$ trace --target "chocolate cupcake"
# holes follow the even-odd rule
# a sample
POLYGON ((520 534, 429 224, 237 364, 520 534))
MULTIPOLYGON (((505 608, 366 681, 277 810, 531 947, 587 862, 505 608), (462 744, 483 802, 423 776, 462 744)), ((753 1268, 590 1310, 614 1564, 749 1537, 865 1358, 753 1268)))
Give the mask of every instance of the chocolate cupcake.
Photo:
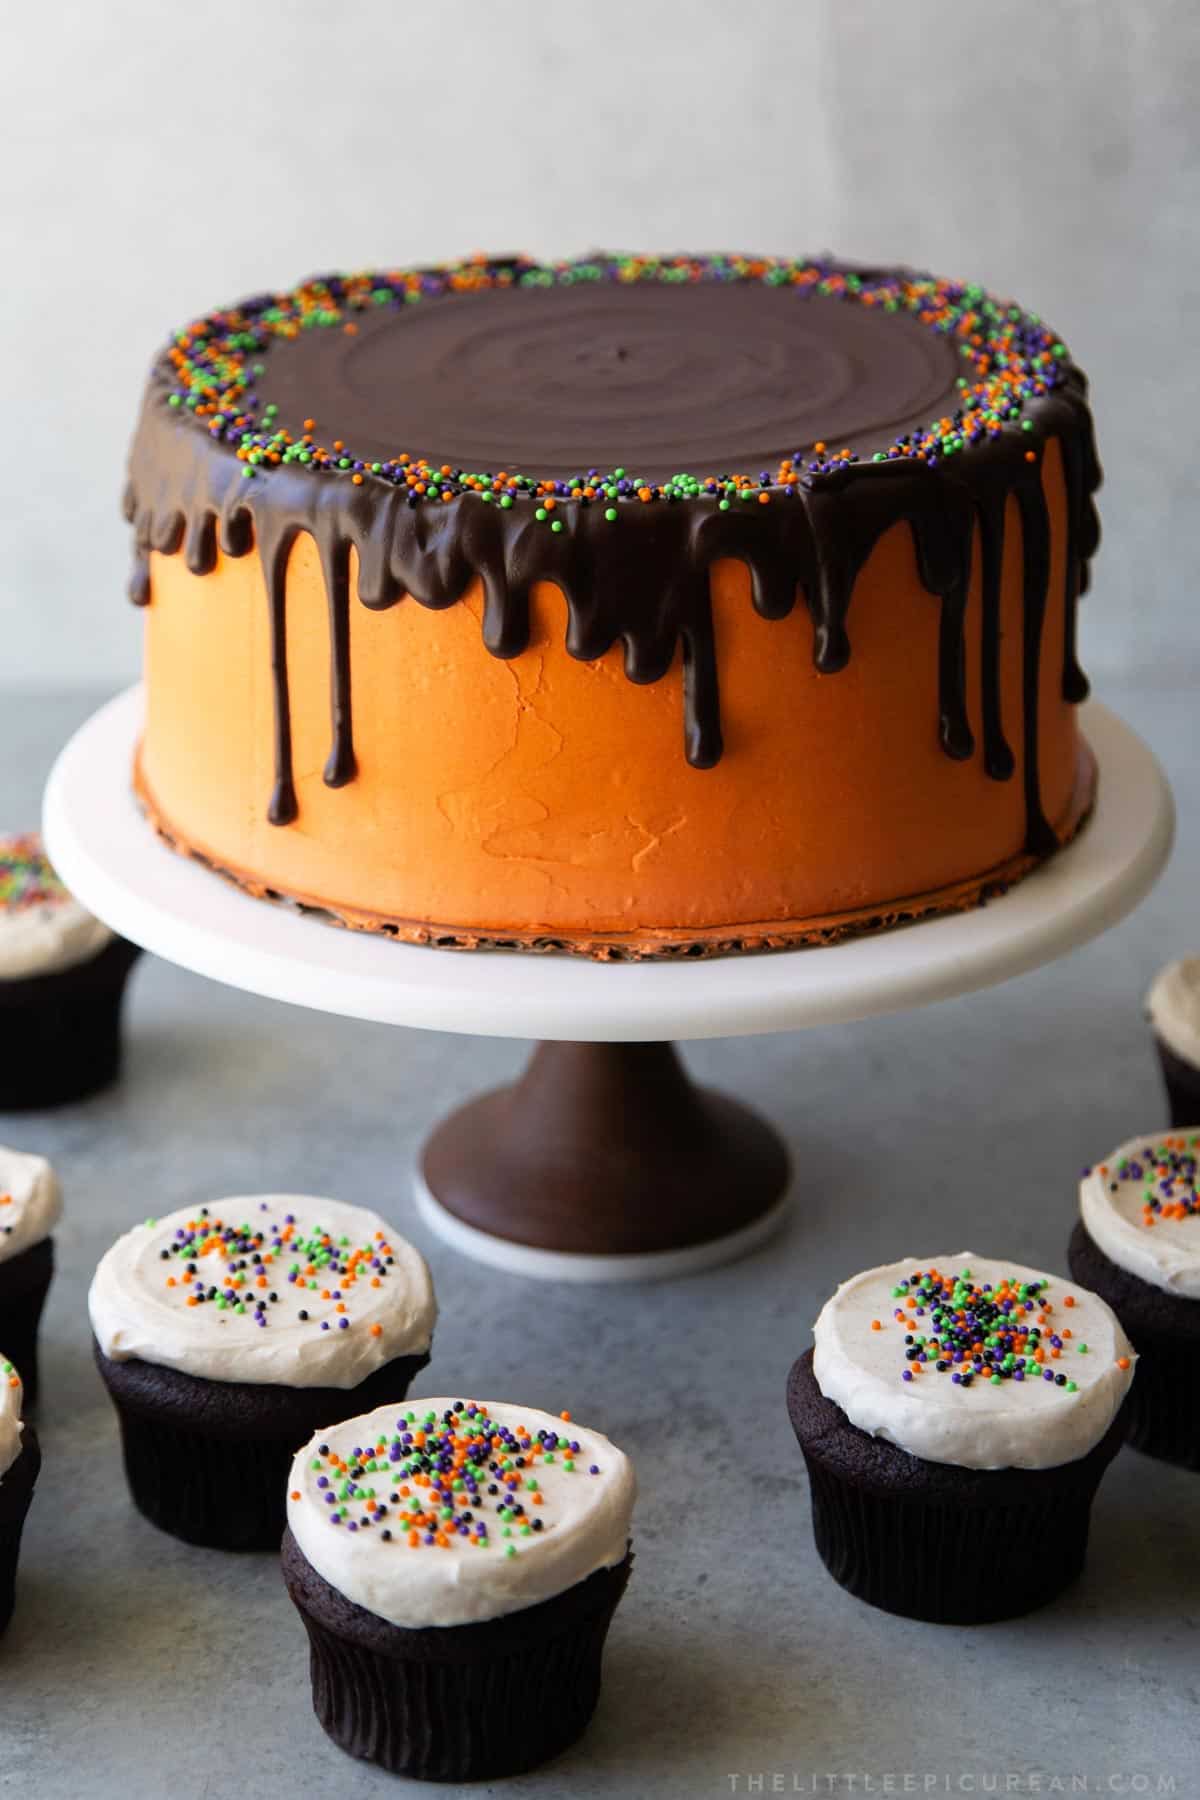
POLYGON ((935 1622, 969 1624, 1016 1616, 1051 1601, 1080 1571, 1085 1559, 1091 1503, 1100 1478, 1122 1443, 1134 1355, 1119 1322, 1100 1298, 1041 1273, 964 1253, 935 1260, 909 1259, 856 1276, 840 1287, 816 1320, 814 1348, 796 1361, 787 1384, 790 1416, 808 1466, 816 1547, 831 1574, 854 1595, 888 1611, 935 1622))
POLYGON ((120 1014, 128 973, 140 952, 108 929, 68 893, 44 855, 38 835, 0 836, 0 1016, 3 1026, 0 1051, 0 1110, 24 1110, 54 1106, 81 1099, 115 1081, 120 1067, 120 1014))
POLYGON ((1200 1118, 1200 956, 1180 959, 1165 966, 1158 974, 1146 998, 1146 1010, 1153 1032, 1168 1102, 1171 1126, 1183 1130, 1200 1118))
POLYGON ((0 1341, 24 1375, 26 1401, 31 1404, 36 1399, 38 1384, 37 1334, 40 1320, 53 1272, 53 1245, 51 1234, 61 1212, 61 1194, 56 1176, 47 1159, 0 1146, 0 1341))
POLYGON ((1142 1452, 1200 1471, 1200 1194, 1198 1190, 1200 1131, 1142 1136, 1122 1145, 1104 1162, 1085 1172, 1080 1187, 1080 1219, 1071 1238, 1068 1257, 1073 1275, 1106 1299, 1137 1348, 1139 1360, 1128 1416, 1129 1441, 1142 1452))
POLYGON ((22 1420, 22 1383, 13 1363, 0 1356, 0 1635, 7 1628, 14 1610, 15 1584, 22 1532, 41 1465, 40 1450, 34 1429, 22 1420))
POLYGON ((322 1198, 258 1194, 181 1210, 128 1232, 101 1259, 88 1296, 97 1364, 119 1415, 126 1472, 134 1502, 153 1523, 187 1542, 229 1549, 277 1549, 285 1524, 285 1485, 293 1454, 318 1427, 406 1397, 410 1381, 426 1364, 437 1311, 429 1271, 421 1255, 372 1211, 322 1198))
POLYGON ((324 1730, 346 1752, 410 1777, 459 1782, 490 1780, 532 1768, 568 1747, 588 1725, 598 1697, 604 1639, 631 1569, 630 1529, 635 1487, 632 1465, 605 1437, 534 1409, 507 1404, 425 1399, 405 1408, 387 1407, 318 1432, 292 1463, 283 1554, 284 1581, 308 1631, 314 1708, 324 1730))

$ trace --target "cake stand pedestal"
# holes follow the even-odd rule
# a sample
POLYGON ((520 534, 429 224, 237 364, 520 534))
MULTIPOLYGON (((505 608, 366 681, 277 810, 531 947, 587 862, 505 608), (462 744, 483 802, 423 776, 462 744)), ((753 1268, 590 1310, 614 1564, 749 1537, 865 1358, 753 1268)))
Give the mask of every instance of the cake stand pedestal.
POLYGON ((292 1004, 383 1023, 543 1041, 517 1084, 471 1101, 439 1126, 425 1145, 415 1186, 428 1223, 453 1246, 479 1260, 529 1275, 585 1280, 642 1279, 679 1274, 732 1259, 762 1242, 786 1215, 787 1157, 772 1128, 739 1103, 693 1085, 668 1040, 792 1030, 890 1013, 986 987, 1051 961, 1114 925, 1143 898, 1167 861, 1173 833, 1173 808, 1166 780, 1150 751, 1115 715, 1093 701, 1082 719, 1101 769, 1096 815, 1076 841, 1004 896, 979 909, 824 948, 701 961, 606 964, 567 956, 434 951, 349 931, 252 898, 160 843, 134 803, 129 776, 143 710, 136 687, 105 705, 67 744, 51 773, 44 802, 46 848, 65 882, 95 914, 128 939, 197 973, 292 1004))

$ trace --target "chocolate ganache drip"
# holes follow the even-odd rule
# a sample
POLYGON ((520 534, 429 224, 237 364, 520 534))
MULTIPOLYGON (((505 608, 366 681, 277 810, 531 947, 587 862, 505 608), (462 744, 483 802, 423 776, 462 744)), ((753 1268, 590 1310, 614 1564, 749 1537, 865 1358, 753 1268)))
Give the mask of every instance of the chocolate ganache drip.
POLYGON ((606 258, 546 267, 519 260, 316 280, 209 316, 179 333, 154 366, 132 449, 125 512, 135 527, 134 603, 150 600, 147 552, 182 553, 193 574, 258 549, 269 603, 276 776, 267 816, 281 826, 296 818, 287 660, 286 568, 296 536, 307 532, 318 546, 329 611, 331 744, 324 780, 338 788, 356 775, 349 651, 351 549, 358 555, 358 600, 381 610, 407 599, 440 610, 482 584, 484 646, 506 660, 527 648, 533 584, 554 582, 567 600, 569 653, 592 661, 620 642, 629 681, 654 683, 682 650, 685 756, 708 769, 722 756, 720 686, 708 571, 722 557, 746 564, 756 612, 780 620, 802 599, 812 620, 815 667, 834 675, 851 657, 850 606, 857 577, 880 538, 898 522, 910 527, 920 579, 940 608, 937 729, 947 756, 976 755, 965 694, 965 613, 975 532, 982 572, 980 753, 988 776, 1006 781, 1017 766, 1000 701, 1000 586, 1010 497, 1021 522, 1024 610, 1022 755, 1029 850, 1042 853, 1056 841, 1042 809, 1037 762, 1038 695, 1052 556, 1041 464, 1048 442, 1059 442, 1068 500, 1062 694, 1074 703, 1088 692, 1075 652, 1075 610, 1099 536, 1092 497, 1100 481, 1083 376, 1042 321, 977 289, 907 272, 749 259, 606 258))

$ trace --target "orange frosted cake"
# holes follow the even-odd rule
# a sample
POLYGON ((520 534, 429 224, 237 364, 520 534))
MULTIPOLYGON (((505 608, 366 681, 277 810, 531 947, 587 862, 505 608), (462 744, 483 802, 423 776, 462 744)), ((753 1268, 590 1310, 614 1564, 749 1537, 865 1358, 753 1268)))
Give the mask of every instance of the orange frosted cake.
POLYGON ((1019 877, 1071 836, 1090 810, 1096 774, 1075 711, 1087 688, 1074 654, 1075 609, 1099 533, 1092 498, 1099 481, 1083 376, 1041 319, 972 287, 909 272, 762 259, 617 257, 543 266, 517 259, 314 280, 195 320, 155 361, 132 450, 127 506, 137 545, 133 598, 146 606, 146 723, 134 774, 139 797, 164 838, 251 890, 412 942, 582 951, 599 956, 719 953, 818 942, 972 903, 1019 877))

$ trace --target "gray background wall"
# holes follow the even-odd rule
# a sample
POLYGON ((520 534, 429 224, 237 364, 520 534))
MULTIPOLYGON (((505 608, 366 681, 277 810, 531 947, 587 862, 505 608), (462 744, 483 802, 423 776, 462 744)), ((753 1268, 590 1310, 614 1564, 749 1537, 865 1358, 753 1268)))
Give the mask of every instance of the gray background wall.
POLYGON ((1094 672, 1200 664, 1197 404, 1200 400, 1200 13, 1195 0, 994 0, 985 8, 953 0, 609 0, 601 8, 315 0, 64 0, 0 11, 0 171, 2 414, 0 421, 0 685, 124 682, 137 671, 137 622, 123 602, 128 540, 117 512, 123 457, 146 363, 168 329, 212 305, 322 268, 424 260, 482 247, 566 255, 592 247, 732 247, 908 260, 1008 291, 1053 320, 1091 375, 1108 484, 1102 502, 1108 544, 1084 623, 1085 659, 1094 672))

